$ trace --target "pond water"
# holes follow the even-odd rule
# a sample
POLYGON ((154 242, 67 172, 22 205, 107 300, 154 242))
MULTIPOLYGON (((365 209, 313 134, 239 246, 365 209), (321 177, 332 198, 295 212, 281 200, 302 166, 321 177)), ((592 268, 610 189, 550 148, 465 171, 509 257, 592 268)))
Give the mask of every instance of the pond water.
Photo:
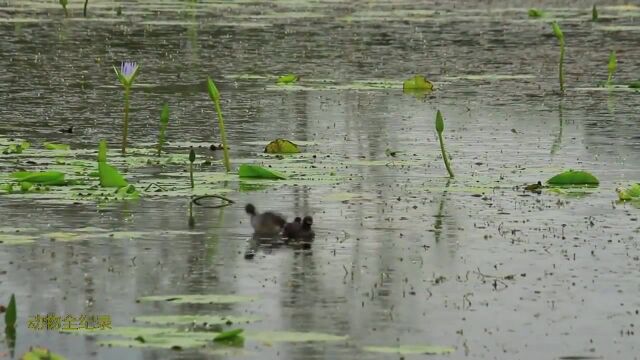
MULTIPOLYGON (((380 353, 366 347, 437 346, 453 351, 433 358, 632 358, 639 353, 637 326, 640 316, 640 261, 638 205, 617 202, 616 188, 640 180, 639 93, 624 87, 603 90, 610 50, 618 52, 617 84, 639 80, 640 8, 617 1, 599 2, 600 22, 591 22, 591 3, 548 1, 435 2, 421 5, 411 1, 175 1, 171 0, 89 1, 87 18, 82 16, 82 1, 71 1, 67 20, 57 1, 0 0, 0 149, 26 139, 32 146, 21 153, 0 155, 0 184, 9 184, 11 171, 53 169, 90 182, 88 186, 54 188, 43 193, 0 194, 0 303, 15 293, 18 311, 16 357, 37 344, 72 359, 190 359, 211 358, 286 359, 399 358, 398 352, 380 353), (262 243, 253 259, 245 259, 245 251, 254 244, 244 205, 251 202, 260 210, 275 210, 289 217, 313 214, 316 237, 311 250, 262 243), (153 335, 116 330, 123 327, 182 328, 186 326, 147 324, 142 317, 164 315, 210 316, 240 317, 239 322, 221 329, 244 328, 245 347, 231 348, 199 340, 203 333, 172 333, 154 342, 153 335), (207 75, 215 80, 221 93, 232 166, 248 163, 266 164, 292 177, 285 181, 245 180, 223 173, 222 152, 208 149, 220 141, 216 113, 205 88, 207 75), (103 200, 81 194, 95 188, 95 159, 100 138, 110 143, 109 160, 143 193, 139 200, 103 200), (38 314, 111 316, 113 331, 72 334, 29 329, 27 320, 38 314), (530 193, 515 187, 545 180, 566 169, 584 169, 599 177, 600 187, 578 191, 530 193), (120 156, 123 92, 111 68, 128 58, 142 65, 131 95, 129 157, 120 156), (187 154, 192 144, 197 151, 194 194, 222 194, 235 202, 221 209, 194 205, 191 211, 187 154), (555 18, 563 28, 567 44, 565 96, 558 95, 558 44, 548 23, 555 18), (303 153, 280 159, 263 154, 264 145, 278 137, 300 143, 303 153), (420 97, 402 93, 401 82, 418 73, 433 81, 437 90, 420 97), (160 108, 165 101, 171 108, 165 156, 154 158, 160 108), (444 137, 456 178, 448 180, 434 127, 436 109, 445 117, 444 137), (176 299, 191 294, 237 295, 250 298, 212 304, 182 303, 176 299), (292 72, 301 77, 296 85, 275 85, 277 76, 292 72), (70 144, 70 151, 43 151, 44 142, 70 144), (534 5, 547 13, 543 19, 528 19, 527 9, 534 5), (138 301, 150 295, 168 295, 172 301, 138 301), (152 182, 172 191, 151 192, 152 182)), ((5 342, 1 343, 0 358, 11 358, 5 342)))

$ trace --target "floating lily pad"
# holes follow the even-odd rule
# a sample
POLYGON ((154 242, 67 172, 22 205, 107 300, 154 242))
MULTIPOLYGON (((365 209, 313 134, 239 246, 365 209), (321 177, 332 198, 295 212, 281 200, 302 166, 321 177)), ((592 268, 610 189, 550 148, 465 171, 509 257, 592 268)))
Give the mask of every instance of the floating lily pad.
POLYGON ((156 295, 139 298, 138 301, 162 301, 180 304, 184 304, 188 303, 193 304, 225 304, 247 302, 255 300, 257 299, 255 297, 236 295, 227 295, 205 294, 201 295, 196 294, 192 295, 156 295))
POLYGON ((231 340, 240 336, 240 334, 245 330, 241 329, 234 329, 232 330, 226 331, 221 333, 214 337, 213 341, 227 341, 231 340))
POLYGON ((6 234, 0 233, 0 244, 7 245, 18 245, 31 243, 35 242, 36 237, 34 236, 26 235, 22 235, 6 234))
POLYGON ((422 75, 415 75, 415 76, 403 82, 403 90, 419 90, 428 91, 433 90, 433 84, 429 81, 422 75))
POLYGON ((135 318, 136 321, 152 324, 181 325, 196 324, 219 325, 230 323, 236 324, 241 323, 248 323, 258 321, 261 319, 257 317, 245 316, 229 316, 207 315, 160 315, 156 316, 140 316, 135 318))
POLYGON ((628 87, 634 89, 640 89, 640 80, 638 81, 636 81, 629 84, 628 87))
POLYGON ((343 336, 313 332, 300 332, 278 331, 264 331, 266 332, 248 333, 245 336, 250 340, 260 341, 269 343, 278 342, 319 342, 342 341, 346 340, 348 336, 343 336))
POLYGON ((636 199, 640 199, 640 183, 636 183, 638 184, 634 184, 628 188, 624 188, 622 187, 615 189, 618 194, 620 200, 623 201, 627 201, 636 199))
POLYGON ((528 16, 531 18, 537 18, 544 17, 545 15, 545 13, 541 10, 536 8, 532 8, 528 10, 528 16))
POLYGON ((23 172, 21 171, 12 173, 11 176, 21 182, 25 182, 46 185, 66 185, 67 183, 65 180, 65 174, 61 172, 56 171, 34 172, 23 172))
POLYGON ((31 348, 30 351, 24 354, 21 359, 24 360, 66 360, 66 358, 58 354, 50 352, 47 348, 31 348))
POLYGON ((283 139, 276 139, 268 144, 265 148, 264 152, 271 154, 288 154, 299 153, 300 151, 297 145, 289 140, 283 139))
POLYGON ((596 177, 589 173, 585 171, 579 171, 569 170, 553 177, 547 180, 547 184, 554 185, 598 185, 599 181, 596 177))
POLYGON ((66 144, 46 143, 43 144, 43 145, 45 149, 50 150, 70 150, 70 145, 66 144))
POLYGON ((291 84, 297 82, 298 78, 299 77, 293 74, 287 74, 281 76, 277 79, 277 83, 280 84, 291 84))
POLYGON ((240 178, 249 178, 272 179, 284 179, 288 178, 285 175, 273 170, 256 165, 246 164, 242 164, 239 169, 238 172, 240 178))
POLYGON ((402 345, 395 347, 373 346, 367 346, 363 347, 364 351, 380 353, 393 354, 407 355, 414 354, 420 354, 439 355, 453 353, 456 349, 451 347, 435 346, 411 345, 402 345))

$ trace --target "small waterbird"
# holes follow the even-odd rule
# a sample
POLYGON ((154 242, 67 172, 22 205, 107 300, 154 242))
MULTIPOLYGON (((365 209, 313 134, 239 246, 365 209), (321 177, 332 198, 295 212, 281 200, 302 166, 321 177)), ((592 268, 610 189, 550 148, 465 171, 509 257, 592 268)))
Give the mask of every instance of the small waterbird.
POLYGON ((254 205, 248 203, 245 207, 245 211, 251 216, 251 224, 256 234, 266 236, 274 236, 279 234, 282 230, 286 223, 286 221, 284 217, 277 213, 269 211, 262 213, 258 213, 254 205))
POLYGON ((295 235, 300 231, 302 224, 302 220, 300 217, 296 217, 292 223, 287 223, 284 228, 283 231, 283 237, 290 239, 296 238, 295 237, 295 235))

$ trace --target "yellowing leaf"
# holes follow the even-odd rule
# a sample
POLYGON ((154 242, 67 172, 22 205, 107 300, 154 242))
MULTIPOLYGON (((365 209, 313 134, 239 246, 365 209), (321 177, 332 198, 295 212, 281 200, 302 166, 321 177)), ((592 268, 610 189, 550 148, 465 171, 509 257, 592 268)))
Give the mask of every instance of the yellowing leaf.
POLYGON ((403 82, 403 90, 424 90, 426 91, 433 90, 433 84, 429 81, 422 75, 417 75, 403 82))
POLYGON ((285 139, 276 139, 268 144, 265 148, 264 152, 272 154, 288 154, 299 153, 300 151, 297 145, 290 141, 285 139))

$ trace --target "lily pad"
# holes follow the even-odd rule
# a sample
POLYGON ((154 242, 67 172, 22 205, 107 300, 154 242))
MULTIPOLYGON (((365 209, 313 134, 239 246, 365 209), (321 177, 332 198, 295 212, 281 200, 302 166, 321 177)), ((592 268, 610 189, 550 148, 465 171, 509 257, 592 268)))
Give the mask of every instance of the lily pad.
POLYGON ((599 185, 599 180, 595 176, 585 171, 578 171, 570 170, 559 174, 547 180, 547 184, 554 185, 599 185))
POLYGON ((265 148, 264 152, 272 154, 288 154, 299 153, 300 151, 297 145, 289 140, 283 139, 276 139, 268 144, 265 148))
POLYGON ((403 90, 419 90, 428 91, 433 90, 433 84, 429 81, 422 75, 415 75, 415 76, 403 82, 403 90))
POLYGON ((291 84, 297 82, 298 78, 299 77, 293 74, 287 74, 281 76, 277 79, 277 83, 280 84, 291 84))
POLYGON ((239 335, 245 330, 241 329, 234 329, 232 330, 226 331, 219 334, 212 340, 217 341, 228 341, 241 336, 239 335))
POLYGON ((30 351, 24 354, 21 359, 24 360, 66 360, 66 358, 60 355, 51 352, 45 348, 31 348, 30 351))
POLYGON ((638 183, 633 185, 628 188, 624 188, 622 187, 616 189, 617 194, 618 192, 619 199, 623 201, 627 201, 636 199, 640 199, 640 183, 638 183))
POLYGON ((407 355, 414 354, 422 354, 437 355, 448 354, 454 352, 456 348, 439 346, 411 345, 402 345, 395 347, 373 346, 367 346, 363 347, 364 351, 380 353, 393 354, 407 355))
POLYGON ((640 89, 640 80, 636 81, 635 81, 629 84, 628 87, 634 89, 640 89))
POLYGON ((246 302, 256 300, 255 297, 236 295, 196 294, 192 295, 156 295, 139 298, 138 301, 161 301, 170 302, 178 304, 226 304, 246 302))
POLYGON ((4 234, 0 233, 0 244, 7 245, 18 245, 31 243, 35 242, 36 236, 24 235, 4 234))
POLYGON ((531 18, 537 18, 544 17, 545 15, 545 13, 541 10, 536 8, 532 8, 528 10, 528 16, 531 18))
POLYGON ((266 332, 248 333, 246 335, 248 339, 270 343, 275 342, 320 342, 339 341, 343 341, 347 339, 347 336, 343 336, 313 332, 300 332, 278 331, 264 331, 266 332))
POLYGON ((240 178, 250 178, 273 179, 286 179, 286 176, 274 170, 268 169, 261 166, 248 164, 242 164, 239 169, 238 172, 240 178))
POLYGON ((43 145, 45 149, 50 150, 70 150, 70 145, 66 144, 46 143, 43 144, 43 145))
POLYGON ((134 318, 135 321, 153 324, 180 325, 196 324, 219 325, 231 323, 235 324, 242 323, 248 323, 261 320, 257 317, 243 316, 229 316, 207 315, 158 315, 156 316, 141 316, 134 318))
POLYGON ((61 172, 55 171, 47 171, 43 172, 15 172, 11 174, 11 176, 21 182, 25 182, 46 185, 66 185, 67 183, 64 178, 65 178, 65 174, 61 172))

